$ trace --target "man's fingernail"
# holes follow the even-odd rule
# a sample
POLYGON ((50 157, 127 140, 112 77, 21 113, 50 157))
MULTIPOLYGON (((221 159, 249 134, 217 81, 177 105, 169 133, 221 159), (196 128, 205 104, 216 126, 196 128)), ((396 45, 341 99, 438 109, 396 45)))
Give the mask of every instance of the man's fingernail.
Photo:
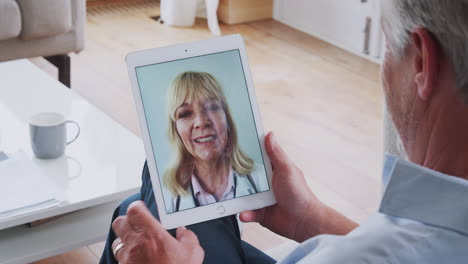
POLYGON ((128 206, 127 211, 127 212, 132 208, 136 206, 141 202, 139 201, 135 201, 133 202, 128 206))
POLYGON ((113 228, 117 225, 118 225, 119 222, 122 221, 122 217, 118 216, 120 217, 118 217, 112 222, 112 226, 113 228))
POLYGON ((276 138, 274 133, 272 131, 271 134, 271 139, 272 143, 277 144, 276 138))
POLYGON ((187 230, 185 226, 183 226, 179 227, 183 230, 187 230))

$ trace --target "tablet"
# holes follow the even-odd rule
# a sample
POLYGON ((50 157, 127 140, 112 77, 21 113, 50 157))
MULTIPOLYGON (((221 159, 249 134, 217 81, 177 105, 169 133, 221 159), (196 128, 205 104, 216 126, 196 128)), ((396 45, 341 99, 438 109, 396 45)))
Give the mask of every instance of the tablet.
POLYGON ((240 35, 233 35, 213 39, 129 53, 126 59, 133 93, 139 118, 148 164, 161 223, 167 229, 188 225, 267 206, 274 204, 275 200, 271 185, 271 165, 264 148, 264 136, 243 40, 240 35))

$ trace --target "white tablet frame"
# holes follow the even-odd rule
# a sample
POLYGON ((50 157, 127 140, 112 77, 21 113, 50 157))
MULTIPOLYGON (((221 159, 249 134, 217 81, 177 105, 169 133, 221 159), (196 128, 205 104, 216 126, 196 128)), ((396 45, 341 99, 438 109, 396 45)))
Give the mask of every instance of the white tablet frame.
POLYGON ((250 70, 245 49, 243 38, 237 34, 189 43, 153 49, 134 52, 127 55, 126 60, 128 70, 132 89, 139 118, 141 130, 147 157, 147 161, 156 200, 161 223, 167 229, 171 229, 179 227, 239 213, 243 211, 262 208, 276 203, 272 188, 272 170, 270 161, 266 153, 264 142, 265 135, 263 129, 258 107, 250 70), (163 197, 163 193, 158 174, 147 122, 144 112, 144 108, 137 79, 136 68, 137 67, 217 53, 232 50, 239 50, 240 56, 249 96, 260 144, 269 186, 270 190, 263 192, 203 206, 167 214, 163 197))

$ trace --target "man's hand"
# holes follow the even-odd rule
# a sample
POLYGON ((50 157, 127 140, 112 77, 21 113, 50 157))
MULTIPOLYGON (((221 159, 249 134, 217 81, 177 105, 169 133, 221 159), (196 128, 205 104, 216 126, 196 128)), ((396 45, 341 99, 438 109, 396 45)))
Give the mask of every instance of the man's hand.
POLYGON ((269 133, 265 139, 265 146, 273 167, 272 186, 277 200, 277 204, 261 209, 253 211, 248 211, 241 213, 240 219, 245 222, 258 222, 265 227, 278 234, 300 242, 317 235, 325 233, 336 234, 346 234, 357 226, 355 223, 319 201, 308 187, 302 172, 288 157, 281 147, 277 144, 272 133, 269 133))
POLYGON ((202 263, 204 258, 204 251, 200 246, 197 237, 193 232, 182 227, 177 229, 176 238, 172 237, 153 216, 146 207, 143 202, 138 201, 131 204, 127 211, 127 215, 118 217, 112 224, 112 228, 119 238, 114 241, 112 248, 114 251, 119 243, 124 243, 123 247, 118 250, 115 257, 121 264, 178 263, 202 263))

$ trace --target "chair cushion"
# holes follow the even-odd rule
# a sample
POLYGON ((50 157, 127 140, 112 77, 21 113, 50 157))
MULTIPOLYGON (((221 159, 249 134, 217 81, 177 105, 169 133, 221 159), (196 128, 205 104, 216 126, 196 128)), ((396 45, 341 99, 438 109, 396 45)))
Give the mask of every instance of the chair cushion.
POLYGON ((21 31, 21 17, 20 10, 15 0, 0 0, 0 40, 4 40, 18 37, 21 31))
POLYGON ((17 0, 22 12, 22 30, 20 38, 24 40, 28 40, 53 36, 65 33, 71 30, 72 26, 72 13, 70 0, 17 0))

